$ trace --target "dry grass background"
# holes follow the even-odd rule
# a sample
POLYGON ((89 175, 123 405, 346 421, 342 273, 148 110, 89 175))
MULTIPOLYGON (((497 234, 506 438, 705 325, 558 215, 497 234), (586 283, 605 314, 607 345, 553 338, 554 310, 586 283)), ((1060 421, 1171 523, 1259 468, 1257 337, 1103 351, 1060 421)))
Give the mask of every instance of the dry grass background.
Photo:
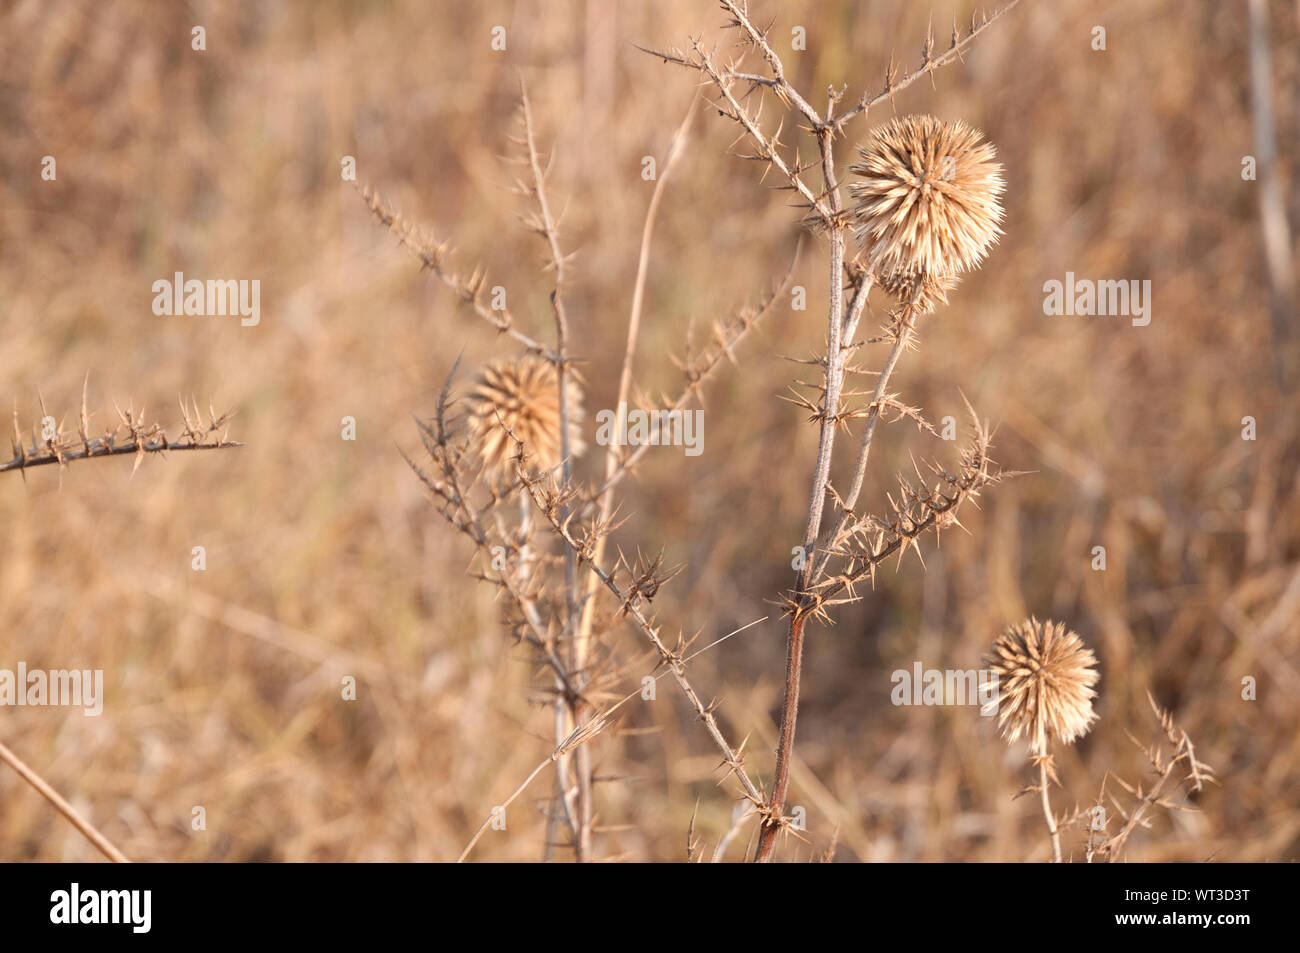
MULTIPOLYGON (((576 260, 567 298, 593 410, 612 405, 648 184, 640 179, 642 155, 662 156, 694 93, 693 77, 633 50, 714 35, 721 16, 705 1, 131 5, 25 0, 0 12, 0 389, 26 422, 39 416, 37 397, 73 415, 88 371, 92 409, 143 401, 171 426, 178 392, 239 409, 230 433, 247 446, 215 454, 86 463, 7 476, 0 486, 0 666, 103 668, 108 699, 98 719, 58 709, 5 709, 0 736, 133 858, 177 860, 402 860, 454 858, 486 815, 550 749, 548 712, 528 702, 533 664, 506 640, 488 589, 465 577, 469 548, 437 519, 397 450, 417 445, 409 413, 427 415, 458 352, 476 367, 502 347, 375 224, 338 169, 342 154, 410 215, 430 222, 510 288, 512 311, 549 334, 539 244, 517 226, 504 153, 523 68, 543 139, 557 148, 552 188, 576 260), (192 278, 260 278, 263 321, 153 316, 151 283, 180 269, 192 278), (362 679, 358 703, 339 701, 340 676, 362 679), (489 50, 494 24, 508 27, 508 53, 489 50), (207 52, 189 50, 192 24, 207 27, 207 52), (57 157, 58 181, 39 179, 44 154, 57 157), (207 831, 190 832, 192 806, 207 808, 207 831), (190 571, 194 545, 207 547, 208 571, 190 571), (357 418, 358 440, 339 439, 344 415, 357 418)), ((1036 471, 998 487, 925 559, 810 636, 791 802, 807 807, 810 843, 783 847, 786 858, 820 854, 837 828, 840 860, 1045 860, 1042 817, 1016 801, 1024 764, 971 709, 892 708, 889 672, 912 665, 973 669, 1001 627, 1030 613, 1066 620, 1098 654, 1102 675, 1096 729, 1058 757, 1058 809, 1088 805, 1108 771, 1136 781, 1146 762, 1125 734, 1154 738, 1147 688, 1189 732, 1221 782, 1198 797, 1199 814, 1161 814, 1129 844, 1130 860, 1294 860, 1300 850, 1300 434, 1295 385, 1274 379, 1272 338, 1255 184, 1240 180, 1241 156, 1252 153, 1245 5, 1162 1, 1023 3, 959 62, 897 96, 897 109, 967 120, 996 144, 1008 178, 1006 237, 922 332, 895 385, 933 419, 963 411, 958 386, 998 425, 994 454, 1007 468, 1036 471), (1150 278, 1155 319, 1144 329, 1120 319, 1043 317, 1041 284, 1070 270, 1080 277, 1150 278), (1108 27, 1108 51, 1088 48, 1094 23, 1108 27), (1090 571, 1091 546, 1107 546, 1108 571, 1090 571), (1243 675, 1259 679, 1258 701, 1240 700, 1243 675), (1259 420, 1259 441, 1239 439, 1245 414, 1259 420)), ((807 356, 823 343, 824 274, 806 257, 794 278, 809 287, 809 312, 779 306, 708 393, 704 455, 653 450, 623 498, 633 517, 615 539, 689 565, 655 600, 662 619, 711 639, 766 614, 789 581, 789 549, 800 534, 816 433, 778 397, 792 371, 779 355, 807 356)), ((659 214, 636 383, 652 393, 677 391, 685 337, 766 291, 796 244, 798 215, 725 150, 734 131, 702 109, 659 214)), ((596 773, 633 779, 599 786, 597 856, 681 860, 691 813, 707 848, 726 830, 732 803, 715 785, 717 757, 667 683, 636 725, 660 730, 594 743, 596 773)), ((885 63, 914 64, 932 10, 937 33, 969 4, 889 2, 780 3, 775 38, 805 24, 810 51, 786 56, 797 86, 878 90, 885 63)), ((750 737, 750 767, 770 778, 785 630, 774 617, 692 662, 693 681, 722 699, 729 734, 750 737)), ((0 858, 93 859, 94 849, 11 771, 0 772, 0 858)), ((1300 5, 1269 5, 1281 172, 1293 224, 1300 106, 1300 5)), ((540 858, 542 782, 476 850, 477 859, 540 858)), ((870 492, 878 499, 888 470, 948 449, 905 424, 891 426, 870 492)))

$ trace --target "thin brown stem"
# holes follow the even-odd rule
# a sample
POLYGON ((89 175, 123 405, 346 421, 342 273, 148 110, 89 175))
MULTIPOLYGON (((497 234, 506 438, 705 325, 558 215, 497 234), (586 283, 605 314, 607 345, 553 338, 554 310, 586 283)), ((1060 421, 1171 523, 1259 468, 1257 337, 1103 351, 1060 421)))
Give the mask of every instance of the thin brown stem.
POLYGON ((1054 863, 1062 863, 1062 854, 1058 827, 1051 807, 1048 786, 1047 756, 1043 756, 1039 761, 1040 794, 1042 808, 1051 839, 1054 863))
MULTIPOLYGON (((651 245, 658 210, 666 182, 683 152, 688 128, 693 119, 698 101, 695 97, 669 145, 667 157, 659 174, 648 205, 642 231, 637 270, 630 308, 626 343, 615 406, 617 415, 622 415, 630 394, 648 271, 651 245)), ((615 474, 620 470, 625 454, 624 447, 615 440, 610 442, 605 458, 604 483, 596 498, 599 506, 597 525, 608 525, 613 514, 615 474)), ((588 580, 575 648, 579 670, 586 664, 599 580, 592 574, 588 580)), ((596 543, 593 559, 598 563, 602 562, 608 535, 603 533, 596 543)), ((619 419, 617 432, 622 432, 623 421, 619 419)))
POLYGON ((11 767, 75 827, 109 860, 118 863, 129 863, 128 858, 88 821, 84 818, 56 791, 4 744, 0 742, 0 758, 11 767))
MULTIPOLYGON (((767 296, 751 311, 742 311, 727 321, 719 321, 716 326, 717 341, 703 356, 686 367, 687 384, 666 409, 671 412, 684 409, 703 387, 723 361, 734 356, 734 350, 755 326, 772 311, 775 303, 792 280, 802 246, 801 242, 796 248, 786 271, 767 296)), ((595 496, 577 511, 577 518, 585 518, 602 498, 619 484, 650 449, 651 443, 640 443, 628 453, 620 455, 613 473, 596 492, 595 496)))

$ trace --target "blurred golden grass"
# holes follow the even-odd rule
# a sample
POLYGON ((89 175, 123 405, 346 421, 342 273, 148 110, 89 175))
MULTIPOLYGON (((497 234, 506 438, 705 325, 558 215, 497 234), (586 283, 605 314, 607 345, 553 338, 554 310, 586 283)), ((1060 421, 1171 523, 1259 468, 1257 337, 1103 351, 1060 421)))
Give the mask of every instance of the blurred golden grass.
MULTIPOLYGON (((0 481, 0 601, 6 621, 0 665, 104 668, 108 700, 98 719, 57 709, 6 709, 2 739, 132 858, 180 860, 448 859, 549 749, 547 714, 527 701, 532 665, 505 637, 488 591, 464 577, 469 551, 439 524, 394 445, 411 445, 410 413, 427 414, 456 355, 481 365, 496 344, 383 233, 338 173, 342 155, 507 285, 517 317, 547 327, 537 242, 513 224, 517 205, 500 159, 522 67, 556 158, 553 194, 567 197, 566 237, 578 251, 568 297, 583 356, 604 371, 617 366, 645 202, 641 156, 661 155, 695 91, 690 79, 635 51, 715 29, 720 17, 709 3, 424 4, 221 5, 204 14, 208 51, 192 53, 185 7, 50 1, 11 4, 0 16, 0 383, 26 420, 38 402, 74 407, 89 370, 94 407, 131 396, 158 408, 193 392, 235 409, 232 454, 92 463, 0 481), (263 323, 153 316, 151 283, 174 272, 261 279, 263 323), (488 29, 504 20, 510 50, 493 54, 488 29), (357 704, 338 700, 345 673, 362 681, 357 704), (57 157, 57 182, 39 178, 43 155, 57 157), (192 546, 207 547, 207 571, 189 569, 192 546), (207 808, 207 831, 190 831, 193 806, 207 808), (358 440, 340 440, 342 417, 356 417, 358 440)), ((915 574, 884 575, 873 596, 810 636, 791 802, 808 806, 811 845, 791 856, 818 855, 839 824, 842 860, 1043 860, 1041 822, 1015 804, 1017 763, 973 710, 890 707, 888 673, 915 660, 972 668, 994 632, 1029 613, 1066 619, 1100 658, 1099 723, 1056 763, 1065 791, 1086 805, 1107 771, 1137 778, 1146 764, 1124 733, 1147 723, 1146 689, 1177 716, 1221 781, 1198 796, 1202 813, 1160 818, 1128 846, 1130 860, 1294 860, 1300 841, 1300 427, 1294 382, 1274 378, 1271 335, 1254 184, 1240 180, 1241 157, 1252 150, 1244 18, 1228 4, 1026 2, 958 64, 898 96, 897 110, 968 120, 995 142, 1008 179, 1006 237, 921 335, 921 357, 900 370, 899 388, 932 419, 962 415, 955 380, 996 424, 996 458, 1035 475, 1008 483, 915 574), (1044 318, 1041 284, 1066 272, 1153 280, 1155 319, 1144 329, 1114 319, 1044 318), (1088 49, 1093 24, 1108 26, 1109 50, 1088 49), (1260 421, 1256 443, 1238 436, 1244 415, 1260 421), (1258 700, 1241 701, 1241 677, 1259 679, 1258 700), (1090 570, 1092 546, 1107 546, 1107 571, 1090 570)), ((708 390, 708 449, 685 466, 676 451, 646 455, 625 537, 691 567, 658 596, 662 615, 721 634, 754 620, 787 584, 805 479, 754 479, 816 451, 802 415, 780 402, 793 356, 820 346, 821 321, 781 307, 745 346, 745 367, 708 390)), ((702 116, 663 202, 650 270, 638 385, 672 393, 684 336, 758 296, 788 259, 799 216, 725 153, 732 131, 702 116)), ((597 838, 597 855, 678 860, 697 799, 696 831, 710 848, 729 826, 731 805, 713 787, 716 756, 667 690, 637 725, 659 730, 593 749, 597 774, 638 778, 598 789, 601 821, 630 827, 597 838)), ((810 52, 794 59, 802 88, 875 88, 892 51, 906 65, 925 34, 930 8, 898 2, 781 4, 775 36, 807 24, 810 52)), ((762 778, 770 775, 782 651, 777 627, 758 626, 694 661, 762 778)), ((0 859, 93 859, 94 849, 12 773, 0 771, 0 859)), ((1294 223, 1300 34, 1295 9, 1270 6, 1281 171, 1294 223)), ((538 859, 546 826, 531 802, 477 847, 478 859, 538 859)), ((930 438, 912 433, 889 443, 878 473, 904 469, 930 438)), ((613 373, 589 374, 588 407, 613 406, 613 373)), ((826 280, 804 263, 794 277, 818 301, 826 280)), ((936 25, 971 12, 935 2, 936 25)))

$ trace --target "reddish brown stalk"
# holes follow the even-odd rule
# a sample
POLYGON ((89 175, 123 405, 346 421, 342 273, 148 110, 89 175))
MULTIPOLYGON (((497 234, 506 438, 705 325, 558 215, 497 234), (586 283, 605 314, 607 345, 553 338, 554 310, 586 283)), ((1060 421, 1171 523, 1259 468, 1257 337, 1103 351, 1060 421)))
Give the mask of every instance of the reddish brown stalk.
MULTIPOLYGON (((770 861, 782 823, 782 814, 787 793, 799 703, 806 615, 803 611, 814 566, 813 554, 819 537, 839 415, 840 393, 844 375, 842 275, 844 267, 845 227, 841 222, 842 201, 834 169, 832 112, 835 100, 832 95, 825 123, 817 117, 817 135, 831 220, 836 223, 830 228, 828 335, 824 382, 824 399, 817 462, 813 478, 803 540, 804 562, 797 579, 795 591, 802 607, 791 615, 787 636, 786 671, 774 777, 754 859, 759 862, 770 861)), ((733 14, 743 19, 743 12, 732 10, 733 14)), ((773 67, 779 81, 781 75, 779 67, 773 67)), ((804 110, 817 116, 805 103, 804 110)))

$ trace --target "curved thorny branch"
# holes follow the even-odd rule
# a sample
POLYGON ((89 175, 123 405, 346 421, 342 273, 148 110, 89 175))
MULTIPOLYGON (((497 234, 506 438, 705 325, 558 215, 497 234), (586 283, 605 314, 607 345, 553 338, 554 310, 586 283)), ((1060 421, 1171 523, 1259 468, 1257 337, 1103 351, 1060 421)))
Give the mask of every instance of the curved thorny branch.
MULTIPOLYGON (((1155 780, 1145 787, 1140 783, 1133 785, 1114 775, 1110 775, 1136 802, 1127 808, 1112 795, 1106 795, 1104 782, 1095 807, 1101 807, 1108 798, 1111 805, 1124 820, 1120 830, 1113 836, 1107 832, 1107 825, 1094 822, 1097 815, 1091 811, 1083 812, 1078 819, 1088 823, 1087 861, 1100 860, 1118 862, 1130 837, 1137 828, 1150 826, 1149 815, 1154 807, 1172 811, 1185 811, 1194 809, 1171 798, 1171 782, 1178 773, 1187 793, 1200 792, 1207 783, 1217 783, 1212 767, 1198 759, 1192 742, 1187 732, 1176 725, 1170 712, 1160 707, 1148 691, 1147 698, 1164 734, 1166 744, 1157 741, 1148 746, 1130 738, 1146 758, 1155 780)), ((1101 818, 1107 816, 1103 808, 1101 818)))
POLYGON ((997 471, 988 455, 989 433, 972 413, 972 440, 962 453, 957 471, 950 472, 937 463, 928 463, 929 478, 916 466, 916 484, 899 473, 897 495, 887 493, 888 513, 855 517, 851 508, 837 499, 842 513, 841 528, 825 543, 825 556, 809 587, 812 594, 800 603, 787 596, 787 612, 811 615, 826 623, 831 621, 826 611, 831 606, 858 601, 855 585, 868 577, 874 588, 876 567, 897 554, 899 565, 909 548, 924 562, 919 545, 920 538, 932 530, 937 538, 944 528, 961 527, 957 510, 968 501, 974 505, 983 488, 1011 475, 997 471), (834 558, 842 563, 837 572, 830 572, 828 564, 834 558))
POLYGON ((439 278, 471 311, 501 334, 508 335, 528 352, 535 353, 553 361, 558 357, 555 351, 518 329, 513 316, 507 307, 493 308, 486 299, 487 271, 478 265, 467 274, 455 267, 451 261, 454 251, 450 241, 440 241, 430 226, 410 221, 383 200, 378 191, 369 186, 358 186, 361 197, 376 219, 391 230, 401 245, 409 250, 420 262, 423 267, 439 278))

